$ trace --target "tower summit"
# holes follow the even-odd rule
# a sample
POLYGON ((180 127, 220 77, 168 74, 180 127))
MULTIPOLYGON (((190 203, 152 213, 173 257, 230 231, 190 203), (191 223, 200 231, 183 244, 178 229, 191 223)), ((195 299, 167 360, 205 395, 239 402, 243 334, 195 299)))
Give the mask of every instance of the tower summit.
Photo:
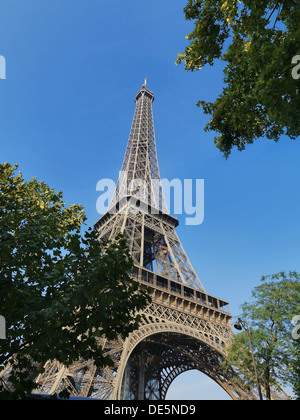
POLYGON ((145 204, 150 205, 168 214, 168 210, 163 195, 157 157, 154 127, 152 107, 154 100, 154 93, 146 87, 147 79, 135 96, 136 107, 123 163, 115 194, 112 201, 113 206, 125 196, 133 195, 145 204))

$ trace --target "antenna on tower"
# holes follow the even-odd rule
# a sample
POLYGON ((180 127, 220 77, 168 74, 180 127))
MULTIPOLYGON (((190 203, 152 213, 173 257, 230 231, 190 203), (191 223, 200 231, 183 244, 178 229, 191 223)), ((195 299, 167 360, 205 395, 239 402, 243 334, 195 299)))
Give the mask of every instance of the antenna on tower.
POLYGON ((147 87, 147 77, 145 77, 144 82, 144 86, 147 87))

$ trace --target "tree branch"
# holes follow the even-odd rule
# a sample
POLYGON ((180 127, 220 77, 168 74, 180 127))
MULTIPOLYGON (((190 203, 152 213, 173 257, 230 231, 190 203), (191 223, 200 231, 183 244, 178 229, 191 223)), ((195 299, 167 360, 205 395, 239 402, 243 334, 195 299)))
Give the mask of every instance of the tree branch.
POLYGON ((267 19, 269 21, 275 11, 279 5, 279 2, 277 2, 277 3, 273 9, 271 13, 267 19))

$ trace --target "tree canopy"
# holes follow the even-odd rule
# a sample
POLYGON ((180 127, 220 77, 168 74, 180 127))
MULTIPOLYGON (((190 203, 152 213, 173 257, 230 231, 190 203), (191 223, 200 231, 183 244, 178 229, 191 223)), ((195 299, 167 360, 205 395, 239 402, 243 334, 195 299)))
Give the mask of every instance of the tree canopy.
POLYGON ((214 102, 206 102, 202 98, 198 103, 211 118, 205 128, 216 132, 215 143, 227 158, 234 146, 241 151, 249 144, 262 136, 277 142, 283 134, 294 140, 300 135, 300 106, 299 83, 300 72, 296 66, 300 59, 300 9, 298 0, 189 0, 184 10, 186 18, 195 22, 194 30, 186 37, 189 43, 184 52, 178 55, 177 64, 184 62, 186 71, 199 70, 207 64, 212 65, 219 59, 225 62, 223 91, 214 102))
MULTIPOLYGON (((253 290, 251 303, 243 303, 241 317, 248 325, 255 358, 259 381, 267 398, 270 399, 272 387, 276 388, 278 384, 291 385, 296 395, 299 390, 299 341, 292 336, 294 327, 292 322, 295 315, 300 314, 300 273, 292 272, 288 273, 283 272, 262 277, 262 283, 253 290)), ((243 331, 234 337, 228 349, 226 364, 236 366, 243 375, 244 383, 256 387, 254 368, 250 350, 250 345, 247 332, 243 331)))
POLYGON ((133 264, 127 248, 125 238, 120 236, 112 243, 99 243, 96 232, 90 228, 81 233, 86 217, 81 205, 66 206, 61 192, 57 193, 46 184, 33 179, 27 182, 23 179, 21 173, 16 174, 16 168, 7 163, 0 165, 0 288, 1 292, 0 313, 6 320, 6 340, 0 340, 0 372, 9 363, 12 367, 9 380, 9 389, 0 379, 0 398, 21 398, 35 387, 33 380, 38 373, 42 373, 44 364, 49 360, 56 360, 67 366, 81 358, 85 360, 93 359, 98 366, 108 365, 112 363, 111 359, 103 354, 103 350, 99 344, 99 337, 105 337, 110 340, 115 339, 120 335, 125 337, 138 326, 139 319, 138 312, 150 301, 147 293, 139 290, 138 284, 130 278, 133 264))

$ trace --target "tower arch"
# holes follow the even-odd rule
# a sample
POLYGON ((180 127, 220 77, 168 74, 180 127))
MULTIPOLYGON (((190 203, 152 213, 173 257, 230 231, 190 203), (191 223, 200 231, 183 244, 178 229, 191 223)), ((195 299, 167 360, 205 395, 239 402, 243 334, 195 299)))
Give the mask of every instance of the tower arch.
POLYGON ((177 324, 173 322, 156 322, 141 326, 136 332, 132 333, 125 342, 116 380, 115 391, 112 395, 111 399, 124 400, 165 400, 168 391, 171 384, 180 374, 192 370, 197 370, 208 376, 225 390, 233 400, 249 397, 238 383, 236 373, 232 370, 225 374, 222 365, 225 355, 225 348, 219 344, 216 338, 194 328, 177 324), (234 386, 228 384, 234 378, 234 386))

